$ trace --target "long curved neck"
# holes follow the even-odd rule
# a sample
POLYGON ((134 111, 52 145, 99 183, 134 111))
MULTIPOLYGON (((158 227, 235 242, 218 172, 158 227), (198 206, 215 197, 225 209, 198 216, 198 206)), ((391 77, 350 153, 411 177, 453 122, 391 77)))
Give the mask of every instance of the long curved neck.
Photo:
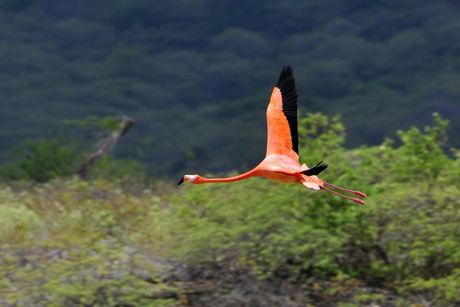
POLYGON ((248 178, 257 176, 257 172, 256 169, 254 169, 250 171, 236 176, 224 178, 205 178, 201 177, 197 179, 194 183, 200 184, 201 183, 207 183, 226 182, 233 182, 243 180, 248 178))

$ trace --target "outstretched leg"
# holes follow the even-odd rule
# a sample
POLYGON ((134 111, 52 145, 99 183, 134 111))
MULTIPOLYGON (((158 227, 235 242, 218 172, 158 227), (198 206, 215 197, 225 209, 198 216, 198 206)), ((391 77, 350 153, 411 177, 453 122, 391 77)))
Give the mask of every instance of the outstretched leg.
POLYGON ((347 192, 364 198, 368 197, 363 193, 358 191, 356 191, 347 189, 333 185, 323 181, 323 185, 319 188, 326 191, 344 198, 355 202, 362 205, 366 205, 366 203, 362 200, 357 198, 353 198, 342 194, 331 190, 325 187, 324 186, 324 185, 333 188, 347 192))

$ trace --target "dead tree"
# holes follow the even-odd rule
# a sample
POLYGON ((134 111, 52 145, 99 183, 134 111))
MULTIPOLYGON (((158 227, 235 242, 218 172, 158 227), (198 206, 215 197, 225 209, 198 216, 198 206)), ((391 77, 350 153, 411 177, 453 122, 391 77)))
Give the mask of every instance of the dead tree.
POLYGON ((127 134, 134 124, 146 117, 133 118, 125 116, 121 116, 121 124, 119 129, 111 132, 107 138, 103 141, 97 151, 90 155, 80 167, 77 172, 80 179, 87 179, 88 174, 93 166, 97 160, 105 155, 114 148, 119 138, 127 134))

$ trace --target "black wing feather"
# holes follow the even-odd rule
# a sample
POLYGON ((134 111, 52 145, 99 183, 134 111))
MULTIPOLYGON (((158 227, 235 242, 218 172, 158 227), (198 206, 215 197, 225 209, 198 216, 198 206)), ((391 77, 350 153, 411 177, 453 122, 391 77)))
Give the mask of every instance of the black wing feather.
POLYGON ((292 148, 298 155, 298 146, 297 109, 298 107, 297 102, 298 96, 295 85, 295 80, 293 76, 293 69, 289 66, 285 66, 282 71, 276 84, 276 86, 280 89, 282 97, 283 107, 283 112, 285 115, 289 124, 292 144, 292 148))
POLYGON ((309 176, 317 175, 319 174, 327 168, 327 164, 325 164, 321 161, 315 166, 301 173, 309 176))

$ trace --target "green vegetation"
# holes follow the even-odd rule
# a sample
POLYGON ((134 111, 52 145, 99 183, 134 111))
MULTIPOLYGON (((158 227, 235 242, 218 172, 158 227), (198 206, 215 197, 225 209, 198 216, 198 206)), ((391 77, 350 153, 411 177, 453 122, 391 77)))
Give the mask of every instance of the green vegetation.
POLYGON ((9 150, 26 140, 59 131, 69 138, 81 137, 83 143, 92 142, 91 130, 63 124, 63 120, 79 120, 91 115, 104 116, 149 116, 117 148, 115 156, 142 160, 155 175, 164 177, 193 172, 227 172, 256 164, 264 155, 265 129, 264 113, 271 89, 283 65, 294 66, 299 94, 299 107, 302 112, 321 112, 329 116, 340 114, 348 129, 347 148, 380 144, 385 137, 396 138, 396 130, 426 126, 434 111, 453 121, 450 132, 453 145, 460 147, 460 123, 459 119, 460 81, 460 12, 456 0, 379 0, 375 1, 323 0, 296 1, 254 0, 189 1, 181 0, 86 0, 74 1, 52 0, 3 0, 0 5, 0 132, 0 161, 6 161, 9 150))
MULTIPOLYGON (((30 139, 12 149, 9 155, 9 161, 0 166, 0 180, 9 181, 13 180, 15 181, 24 180, 36 182, 47 182, 54 178, 71 176, 77 173, 83 163, 89 158, 90 154, 87 150, 82 149, 81 142, 67 140, 63 137, 58 138, 46 139, 30 139)), ((109 147, 104 155, 101 155, 101 159, 96 159, 95 167, 90 169, 89 174, 91 179, 104 178, 110 180, 115 180, 144 182, 148 179, 142 165, 139 161, 130 158, 118 159, 114 159, 109 147)), ((110 117, 98 118, 100 117, 92 116, 84 120, 66 121, 70 124, 77 124, 83 126, 91 126, 99 128, 97 134, 100 139, 102 139, 99 143, 104 143, 111 132, 119 132, 123 128, 121 118, 110 117)), ((123 135, 129 131, 124 131, 123 135)))
POLYGON ((0 168, 0 173, 2 178, 8 180, 20 180, 22 179, 40 182, 46 182, 56 177, 73 175, 78 164, 77 144, 64 145, 62 140, 57 139, 45 140, 47 139, 35 140, 31 139, 13 149, 10 154, 12 161, 4 164, 0 168))
POLYGON ((369 195, 368 206, 360 206, 328 193, 310 191, 299 185, 290 185, 257 178, 230 184, 184 185, 178 190, 172 183, 158 182, 149 186, 136 181, 114 182, 101 179, 86 181, 62 177, 41 184, 29 185, 26 181, 2 183, 0 194, 0 304, 14 306, 349 306, 367 306, 373 303, 388 306, 422 306, 428 302, 434 307, 455 306, 460 303, 460 253, 458 248, 460 217, 460 159, 457 151, 449 147, 446 133, 448 122, 435 113, 433 125, 422 130, 414 128, 398 132, 399 140, 386 139, 380 146, 364 146, 351 150, 344 148, 344 126, 338 118, 329 118, 320 113, 300 118, 301 154, 310 165, 321 159, 330 165, 321 178, 335 184, 361 190, 369 195))
POLYGON ((460 14, 458 0, 386 0, 370 1, 328 0, 288 1, 263 0, 131 0, 6 0, 0 2, 0 233, 0 306, 157 306, 307 306, 311 307, 406 306, 454 307, 460 305, 460 150, 460 107, 460 14), (293 65, 299 94, 300 161, 312 165, 322 160, 330 166, 321 177, 326 181, 368 193, 368 206, 360 206, 330 194, 256 178, 232 184, 184 185, 177 189, 170 178, 187 173, 220 173, 245 169, 258 163, 263 156, 265 140, 265 110, 274 81, 283 65, 293 65), (115 152, 98 160, 86 181, 76 179, 76 170, 94 149, 94 128, 112 131, 119 129, 119 115, 146 116, 117 146, 115 152))

